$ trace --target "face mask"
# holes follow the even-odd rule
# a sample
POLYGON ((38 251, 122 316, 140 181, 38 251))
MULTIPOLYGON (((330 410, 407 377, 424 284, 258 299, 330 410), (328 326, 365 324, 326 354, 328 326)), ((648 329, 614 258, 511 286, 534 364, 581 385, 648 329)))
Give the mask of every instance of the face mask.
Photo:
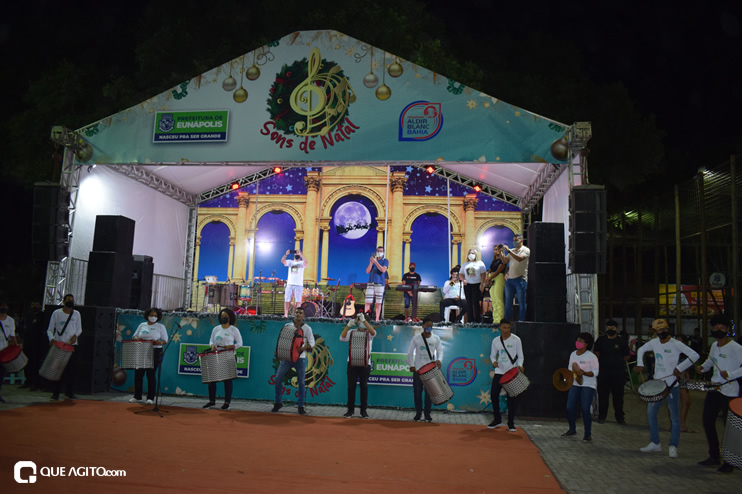
POLYGON ((430 333, 432 333, 432 328, 433 330, 432 325, 431 327, 427 327, 423 328, 425 332, 430 333))
POLYGON ((471 261, 475 260, 476 256, 473 254, 469 254, 468 257, 469 260, 471 261))
POLYGON ((727 332, 718 330, 715 330, 711 332, 711 335, 716 339, 722 339, 727 336, 727 332))
POLYGON ((157 322, 157 316, 152 316, 148 317, 148 320, 153 323, 157 322))
POLYGON ((579 350, 583 349, 587 346, 585 343, 577 341, 575 344, 576 348, 579 350))
POLYGON ((221 324, 228 324, 229 322, 229 318, 227 317, 222 317, 220 320, 221 324))
POLYGON ((297 260, 301 260, 301 256, 297 254, 297 255, 294 256, 294 259, 297 260))
POLYGON ((415 267, 410 267, 409 270, 411 273, 414 272, 415 272, 415 267))
POLYGON ((665 331, 661 331, 663 332, 657 332, 657 336, 662 340, 667 338, 669 334, 669 332, 665 331))
POLYGON ((64 303, 65 307, 70 308, 74 307, 74 302, 72 301, 68 301, 64 303))
POLYGON ((382 252, 377 252, 376 255, 376 257, 380 259, 384 257, 384 253, 382 252))
POLYGON ((614 330, 610 329, 606 331, 606 332, 608 336, 615 336, 617 334, 617 330, 614 330))

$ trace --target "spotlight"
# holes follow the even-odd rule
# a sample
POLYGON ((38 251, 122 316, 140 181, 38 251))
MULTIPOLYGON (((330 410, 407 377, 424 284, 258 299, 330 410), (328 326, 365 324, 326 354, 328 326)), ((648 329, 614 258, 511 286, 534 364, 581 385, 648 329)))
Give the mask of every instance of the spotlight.
POLYGON ((273 173, 276 174, 280 174, 282 170, 280 166, 279 168, 278 166, 273 168, 273 173))
POLYGON ((435 168, 432 166, 428 166, 426 169, 426 170, 429 174, 433 174, 435 172, 435 168))
POLYGON ((234 182, 231 186, 232 191, 233 190, 237 190, 239 188, 239 184, 238 182, 234 182))
POLYGON ((479 184, 476 184, 473 188, 476 193, 481 192, 482 188, 479 184))

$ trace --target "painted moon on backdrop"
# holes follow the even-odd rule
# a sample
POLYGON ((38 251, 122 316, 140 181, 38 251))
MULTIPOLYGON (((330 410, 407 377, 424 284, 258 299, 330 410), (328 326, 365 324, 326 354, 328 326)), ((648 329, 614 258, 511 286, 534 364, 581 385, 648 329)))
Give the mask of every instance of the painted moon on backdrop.
POLYGON ((362 237, 367 233, 371 226, 371 215, 368 209, 362 204, 358 202, 347 202, 339 207, 336 211, 333 219, 337 233, 342 236, 348 239, 358 239, 362 237))

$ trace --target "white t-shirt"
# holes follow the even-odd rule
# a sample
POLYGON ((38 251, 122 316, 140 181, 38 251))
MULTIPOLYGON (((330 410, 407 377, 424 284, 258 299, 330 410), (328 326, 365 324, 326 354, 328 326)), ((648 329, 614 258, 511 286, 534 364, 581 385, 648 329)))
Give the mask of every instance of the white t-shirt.
MULTIPOLYGON (((72 311, 69 323, 63 333, 62 332, 69 315, 64 313, 62 308, 55 310, 52 314, 47 331, 49 341, 53 340, 69 344, 73 336, 78 336, 82 333, 81 320, 81 316, 79 312, 75 310, 72 311)), ((73 345, 78 345, 77 339, 73 345)))
POLYGON ((431 360, 428 354, 422 334, 420 333, 413 337, 408 350, 408 362, 409 366, 413 366, 418 370, 425 365, 431 362, 438 360, 442 362, 443 358, 441 339, 437 335, 431 334, 427 341, 433 359, 431 360))
POLYGON ((288 272, 287 285, 303 285, 304 275, 304 270, 306 265, 306 261, 300 260, 285 260, 288 267, 288 272))
POLYGON ((712 383, 720 384, 729 381, 728 383, 721 386, 720 391, 723 395, 730 397, 737 397, 739 394, 739 383, 735 380, 742 376, 742 346, 732 340, 723 346, 718 348, 718 341, 713 343, 710 352, 709 357, 702 365, 704 373, 713 368, 712 383), (717 366, 722 370, 729 373, 728 380, 722 377, 717 366))
POLYGON ((530 249, 522 245, 519 249, 511 249, 511 252, 519 256, 524 257, 522 261, 518 261, 508 254, 507 257, 509 261, 508 268, 508 279, 522 278, 527 282, 528 269, 528 265, 530 253, 530 249))
MULTIPOLYGON (((315 347, 315 339, 313 335, 313 332, 310 326, 303 324, 302 328, 304 336, 303 341, 303 345, 306 345, 307 342, 309 342, 310 346, 315 347)), ((296 328, 293 322, 291 322, 284 325, 284 328, 288 326, 290 328, 295 331, 296 328)), ((306 358, 306 352, 303 350, 299 357, 300 358, 306 358)))
POLYGON ((500 336, 494 338, 491 347, 490 359, 494 365, 495 361, 499 364, 495 369, 495 374, 504 374, 513 368, 523 366, 524 360, 521 339, 512 333, 508 338, 504 340, 505 346, 502 345, 500 336), (517 359, 513 365, 508 355, 508 351, 511 357, 517 359))
POLYGON ((15 335, 15 320, 11 316, 7 315, 5 320, 0 321, 2 325, 5 336, 5 339, 2 332, 0 332, 0 350, 2 350, 9 346, 8 340, 15 335))
POLYGON ((676 367, 680 373, 691 367, 693 363, 700 358, 699 354, 689 347, 676 339, 672 338, 666 343, 663 344, 659 338, 653 338, 639 348, 637 355, 637 366, 643 366, 643 356, 645 352, 650 351, 655 354, 655 369, 653 379, 663 379, 670 386, 676 384, 677 378, 672 374, 676 367), (681 354, 686 355, 688 358, 678 365, 679 359, 681 354))
POLYGON ((579 385, 575 379, 573 386, 584 387, 589 387, 597 389, 597 377, 599 374, 599 362, 597 357, 589 350, 581 355, 577 355, 577 351, 575 349, 570 356, 568 367, 570 371, 574 362, 577 362, 578 366, 585 372, 593 372, 594 376, 591 377, 583 375, 582 377, 583 383, 579 385))
POLYGON ((444 283, 442 290, 444 299, 453 299, 456 297, 460 297, 460 299, 465 300, 465 293, 463 287, 463 282, 459 281, 454 282, 453 286, 451 285, 451 281, 449 280, 444 283))
POLYGON ((234 345, 236 350, 243 346, 243 341, 239 329, 232 325, 228 328, 224 328, 220 325, 213 328, 209 344, 215 346, 218 350, 222 350, 229 345, 234 345))
MULTIPOLYGON (((369 359, 368 364, 371 365, 371 357, 372 347, 374 335, 373 336, 369 331, 368 336, 368 345, 367 352, 368 350, 369 359)), ((359 331, 356 327, 348 331, 345 338, 340 337, 340 341, 345 342, 349 342, 351 338, 351 333, 355 331, 359 331)), ((349 356, 347 360, 349 362, 349 356)))
MULTIPOLYGON (((168 338, 167 331, 164 325, 160 323, 149 324, 148 322, 144 322, 139 325, 132 338, 138 338, 142 340, 161 340, 167 342, 168 338)), ((154 348, 162 348, 162 345, 154 345, 154 348)))
POLYGON ((461 273, 463 273, 466 281, 469 284, 477 284, 481 283, 482 276, 487 270, 486 265, 481 261, 475 261, 477 260, 468 262, 461 267, 461 273))

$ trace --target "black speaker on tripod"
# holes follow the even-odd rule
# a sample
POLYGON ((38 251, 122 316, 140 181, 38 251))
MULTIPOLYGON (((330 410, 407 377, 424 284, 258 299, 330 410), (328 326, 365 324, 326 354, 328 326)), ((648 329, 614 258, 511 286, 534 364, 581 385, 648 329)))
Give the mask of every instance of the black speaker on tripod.
POLYGON ((572 273, 602 274, 606 272, 607 240, 607 223, 606 194, 603 186, 588 185, 574 187, 570 194, 569 209, 570 213, 569 266, 572 273))

